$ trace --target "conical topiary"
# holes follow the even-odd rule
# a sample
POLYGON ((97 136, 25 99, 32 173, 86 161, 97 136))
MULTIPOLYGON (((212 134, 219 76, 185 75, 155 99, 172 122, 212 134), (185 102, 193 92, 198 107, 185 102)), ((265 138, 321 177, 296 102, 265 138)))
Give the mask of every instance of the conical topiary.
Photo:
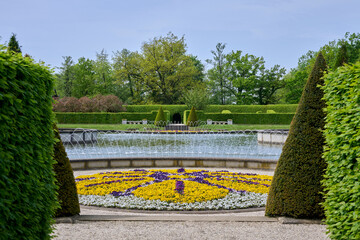
POLYGON ((8 51, 11 52, 17 53, 21 53, 20 45, 19 44, 16 38, 16 35, 14 34, 13 33, 9 41, 8 46, 8 51))
POLYGON ((56 125, 54 124, 55 137, 57 141, 54 146, 54 158, 56 162, 53 167, 57 181, 56 183, 58 187, 58 199, 60 204, 60 208, 56 212, 55 217, 59 217, 72 216, 76 215, 80 213, 80 209, 75 180, 73 175, 73 171, 66 153, 62 142, 60 136, 59 131, 56 125))
POLYGON ((325 103, 322 99, 324 94, 319 85, 323 85, 323 76, 324 72, 327 68, 325 60, 320 51, 317 57, 315 64, 305 86, 304 90, 294 117, 290 126, 290 131, 277 165, 271 186, 267 201, 265 214, 268 216, 285 216, 297 218, 304 218, 317 219, 325 217, 323 207, 319 205, 324 201, 322 194, 323 188, 321 184, 326 167, 326 163, 322 157, 323 152, 324 138, 322 132, 324 128, 324 122, 325 114, 323 110, 325 107, 325 103))
POLYGON ((195 109, 193 106, 189 114, 187 121, 187 125, 191 127, 193 127, 197 125, 198 121, 198 120, 195 109))
POLYGON ((156 125, 154 126, 158 126, 162 127, 166 125, 166 120, 164 112, 161 106, 160 106, 159 110, 156 116, 154 124, 156 125))

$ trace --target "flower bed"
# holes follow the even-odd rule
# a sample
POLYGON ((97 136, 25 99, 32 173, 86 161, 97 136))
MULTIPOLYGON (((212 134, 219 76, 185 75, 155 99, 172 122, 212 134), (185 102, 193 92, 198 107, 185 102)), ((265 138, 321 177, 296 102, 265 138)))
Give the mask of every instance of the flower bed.
POLYGON ((164 210, 201 210, 224 209, 234 209, 264 206, 272 177, 264 175, 248 174, 224 171, 190 170, 181 168, 170 170, 150 170, 138 169, 126 171, 110 172, 80 176, 76 178, 80 204, 110 207, 114 207, 131 209, 164 210))

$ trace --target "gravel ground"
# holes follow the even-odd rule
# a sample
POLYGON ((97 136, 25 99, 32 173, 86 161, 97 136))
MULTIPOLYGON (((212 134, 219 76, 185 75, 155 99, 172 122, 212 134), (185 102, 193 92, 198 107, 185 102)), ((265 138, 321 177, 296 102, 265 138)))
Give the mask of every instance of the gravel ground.
MULTIPOLYGON (((141 221, 86 221, 73 224, 55 224, 54 239, 59 240, 69 240, 73 239, 80 240, 103 239, 109 240, 114 239, 156 239, 160 240, 181 239, 223 239, 260 240, 264 239, 269 240, 288 240, 322 240, 329 239, 326 235, 326 226, 317 224, 282 224, 278 222, 195 222, 191 221, 183 222, 141 221)), ((151 213, 105 209, 88 207, 81 207, 81 215, 151 215, 151 213)), ((256 211, 252 212, 218 213, 215 215, 236 216, 240 217, 251 216, 264 216, 264 211, 256 211)), ((123 170, 125 169, 112 169, 109 170, 74 171, 74 176, 84 175, 108 171, 123 170)), ((273 175, 273 171, 263 171, 244 169, 237 169, 232 171, 273 175)), ((201 214, 201 216, 213 216, 213 214, 201 214)), ((161 214, 167 216, 172 214, 166 213, 161 214)), ((220 169, 206 169, 215 171, 220 169)))
POLYGON ((160 240, 181 239, 194 239, 198 240, 207 239, 230 239, 253 240, 271 239, 278 240, 323 240, 328 239, 325 234, 326 230, 324 225, 306 224, 295 225, 281 224, 276 222, 270 223, 254 223, 232 222, 156 222, 108 221, 110 222, 91 222, 72 224, 56 224, 55 236, 57 240, 74 239, 78 240, 101 239, 156 239, 160 240))

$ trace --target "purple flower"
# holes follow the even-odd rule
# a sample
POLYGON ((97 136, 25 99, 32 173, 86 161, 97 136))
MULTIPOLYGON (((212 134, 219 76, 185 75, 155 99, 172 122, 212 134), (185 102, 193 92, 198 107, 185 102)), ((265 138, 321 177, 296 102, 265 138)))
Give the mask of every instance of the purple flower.
POLYGON ((179 173, 185 172, 185 169, 183 168, 181 168, 176 171, 179 173))
POLYGON ((184 194, 184 190, 185 186, 183 181, 176 181, 175 188, 176 191, 180 194, 184 194))

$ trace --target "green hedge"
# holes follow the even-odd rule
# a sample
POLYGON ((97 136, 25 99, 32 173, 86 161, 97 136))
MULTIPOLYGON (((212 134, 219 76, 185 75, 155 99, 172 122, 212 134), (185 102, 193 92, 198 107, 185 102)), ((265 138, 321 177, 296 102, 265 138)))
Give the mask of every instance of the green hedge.
POLYGON ((186 110, 190 110, 186 105, 128 105, 126 106, 127 112, 145 112, 158 111, 160 107, 161 106, 162 107, 164 111, 168 111, 169 113, 169 120, 172 121, 174 120, 172 118, 175 113, 183 114, 182 113, 186 110))
MULTIPOLYGON (((148 112, 131 112, 109 113, 68 113, 56 112, 56 118, 59 124, 76 124, 80 123, 85 124, 122 124, 122 119, 126 119, 129 121, 140 121, 144 119, 151 121, 155 121, 158 110, 154 111, 148 112)), ((169 111, 164 110, 165 116, 168 121, 170 117, 169 111)))
POLYGON ((228 110, 232 112, 233 113, 255 113, 259 112, 263 113, 267 113, 268 110, 273 110, 277 113, 294 113, 296 112, 297 104, 280 104, 278 105, 209 105, 205 110, 205 111, 210 113, 210 112, 214 113, 216 112, 220 113, 224 110, 228 110))
POLYGON ((51 232, 51 222, 57 204, 55 178, 53 171, 53 157, 54 135, 52 127, 53 122, 52 107, 53 76, 45 66, 33 63, 30 58, 24 58, 19 54, 7 54, 0 45, 0 167, 0 239, 48 239, 51 232))
MULTIPOLYGON (((232 119, 234 124, 290 124, 295 113, 258 113, 260 114, 253 113, 232 113, 228 114, 214 113, 206 113, 200 110, 196 111, 199 121, 207 121, 208 118, 214 121, 227 121, 228 119, 232 119)), ((190 111, 186 110, 184 112, 185 120, 190 111)))
POLYGON ((360 178, 360 102, 360 62, 352 66, 347 65, 336 70, 336 71, 325 76, 325 85, 324 89, 327 106, 326 110, 327 114, 325 129, 325 144, 326 142, 324 157, 328 165, 325 177, 326 178, 323 182, 326 192, 324 205, 325 209, 326 221, 331 239, 360 239, 360 186, 359 182, 360 178))

